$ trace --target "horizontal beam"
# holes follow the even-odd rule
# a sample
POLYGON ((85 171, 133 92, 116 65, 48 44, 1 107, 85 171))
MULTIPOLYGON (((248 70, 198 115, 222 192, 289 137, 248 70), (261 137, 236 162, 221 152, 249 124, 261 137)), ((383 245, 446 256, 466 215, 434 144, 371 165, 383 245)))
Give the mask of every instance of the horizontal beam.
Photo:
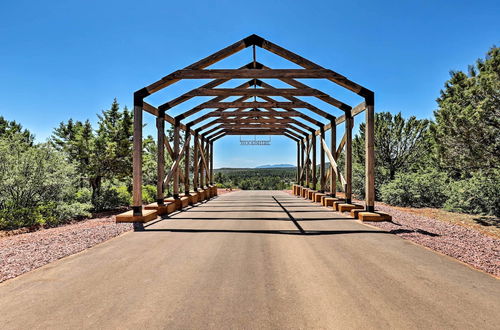
POLYGON ((267 70, 255 69, 211 69, 207 70, 191 69, 183 69, 175 72, 170 75, 170 78, 175 80, 186 79, 245 79, 249 78, 260 79, 279 79, 283 78, 306 79, 329 79, 336 78, 340 76, 333 71, 326 69, 271 69, 267 70))
POLYGON ((185 94, 190 97, 201 96, 284 96, 317 96, 315 97, 323 96, 327 96, 327 95, 315 89, 311 88, 303 88, 299 89, 291 88, 286 89, 284 88, 221 88, 217 89, 209 88, 199 88, 185 94))
POLYGON ((235 101, 233 102, 207 102, 202 105, 198 106, 192 109, 208 109, 215 108, 219 109, 242 108, 284 108, 288 109, 293 108, 306 108, 307 104, 304 102, 276 102, 278 101, 271 102, 249 102, 235 101))

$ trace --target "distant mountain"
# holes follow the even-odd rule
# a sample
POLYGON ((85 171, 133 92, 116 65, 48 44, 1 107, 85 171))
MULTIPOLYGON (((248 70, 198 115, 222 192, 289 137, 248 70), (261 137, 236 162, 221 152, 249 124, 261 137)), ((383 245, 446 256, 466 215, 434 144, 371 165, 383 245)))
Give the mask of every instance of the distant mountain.
POLYGON ((255 167, 256 168, 284 168, 295 167, 295 165, 287 164, 276 164, 272 165, 263 165, 255 167))

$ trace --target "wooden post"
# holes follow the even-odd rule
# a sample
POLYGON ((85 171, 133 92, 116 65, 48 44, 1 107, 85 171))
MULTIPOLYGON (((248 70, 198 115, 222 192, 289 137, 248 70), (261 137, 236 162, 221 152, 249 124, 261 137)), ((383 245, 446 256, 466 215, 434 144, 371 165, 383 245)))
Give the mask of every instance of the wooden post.
POLYGON ((163 183, 165 176, 165 137, 164 126, 165 122, 164 118, 165 112, 160 110, 158 116, 156 120, 157 132, 157 205, 164 205, 164 183, 163 183))
POLYGON ((312 138, 312 153, 313 151, 312 158, 312 182, 313 188, 311 189, 316 190, 317 188, 317 184, 316 165, 316 139, 317 141, 315 133, 313 131, 312 138))
POLYGON ((199 172, 198 163, 199 159, 198 150, 198 132, 196 131, 195 130, 193 147, 194 151, 193 162, 194 162, 193 167, 193 187, 195 191, 199 188, 199 172))
POLYGON ((296 183, 299 184, 300 176, 299 178, 300 174, 301 167, 300 160, 301 152, 300 147, 300 143, 299 141, 295 142, 297 143, 297 172, 296 183))
POLYGON ((345 199, 348 204, 352 202, 352 137, 353 119, 350 114, 350 112, 348 116, 346 112, 345 129, 346 133, 345 168, 345 178, 346 182, 345 193, 345 199))
MULTIPOLYGON (((179 157, 180 137, 180 122, 179 120, 175 120, 174 125, 174 151, 173 155, 174 161, 179 157)), ((175 170, 175 171, 173 175, 173 197, 176 199, 180 198, 179 197, 179 165, 175 170)))
MULTIPOLYGON (((199 177, 200 187, 203 189, 205 189, 205 177, 204 166, 200 166, 200 179, 199 177)), ((200 137, 200 142, 201 147, 199 151, 200 153, 204 153, 202 154, 205 155, 204 150, 204 138, 202 137, 200 137)), ((201 158, 201 155, 200 156, 201 158)))
POLYGON ((187 126, 185 132, 185 143, 188 144, 184 147, 186 148, 184 155, 185 168, 184 175, 184 191, 186 196, 189 196, 190 190, 189 172, 190 158, 189 138, 191 133, 189 128, 191 127, 187 126))
MULTIPOLYGON (((305 161, 304 156, 304 144, 303 140, 300 141, 301 149, 301 171, 304 171, 305 166, 304 161, 305 161)), ((304 186, 304 180, 302 176, 300 179, 300 185, 303 186, 304 186)))
MULTIPOLYGON (((334 170, 333 169, 333 164, 330 164, 330 195, 333 197, 337 196, 336 195, 336 174, 334 170)), ((336 147, 336 125, 335 121, 331 121, 331 129, 330 150, 334 153, 335 153, 336 147)))
POLYGON ((370 212, 375 212, 375 180, 374 137, 374 122, 375 118, 374 101, 374 94, 372 93, 370 97, 365 97, 366 107, 366 121, 365 144, 365 204, 366 210, 370 212))
MULTIPOLYGON (((325 172, 325 152, 321 143, 320 148, 320 192, 323 193, 325 192, 325 186, 326 182, 325 177, 326 173, 325 172)), ((324 126, 320 126, 320 133, 321 141, 325 141, 325 135, 324 126)))
POLYGON ((214 157, 213 150, 213 141, 211 141, 209 142, 210 150, 210 184, 213 185, 214 183, 214 178, 213 171, 214 173, 213 164, 213 155, 214 157))
POLYGON ((143 98, 139 96, 136 91, 134 95, 134 111, 133 146, 133 216, 142 216, 142 124, 143 98))
MULTIPOLYGON (((305 171, 306 179, 306 185, 308 188, 312 188, 310 186, 310 161, 306 161, 306 165, 305 163, 306 169, 306 173, 305 171)), ((306 152, 309 156, 310 148, 310 142, 309 137, 307 137, 306 144, 306 152)), ((308 156, 307 155, 306 159, 308 158, 308 156)))

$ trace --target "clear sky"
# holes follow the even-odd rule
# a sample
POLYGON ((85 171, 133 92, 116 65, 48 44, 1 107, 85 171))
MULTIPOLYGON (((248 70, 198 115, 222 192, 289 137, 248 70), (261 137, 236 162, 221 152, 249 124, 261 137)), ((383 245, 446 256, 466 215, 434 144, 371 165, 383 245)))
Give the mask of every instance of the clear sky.
MULTIPOLYGON (((402 112, 406 116, 414 115, 420 118, 431 118, 436 106, 435 100, 451 70, 464 70, 494 44, 500 44, 500 1, 492 1, 260 1, 42 1, 0 1, 0 115, 19 122, 35 134, 38 141, 45 141, 59 122, 72 119, 96 121, 96 112, 108 108, 115 96, 121 105, 131 106, 133 92, 234 42, 254 33, 295 52, 327 68, 334 70, 376 92, 376 111, 402 112)), ((295 163, 295 144, 286 138, 274 136, 270 147, 239 146, 239 136, 223 138, 216 143, 215 167, 251 167, 263 164, 295 163)), ((148 99, 153 105, 158 105, 200 84, 192 81, 177 84, 148 99)), ((303 81, 336 96, 347 104, 356 105, 361 101, 357 96, 343 91, 332 83, 303 81)), ((292 64, 258 49, 257 60, 274 68, 296 68, 292 64)), ((235 68, 251 61, 251 51, 248 49, 214 67, 219 68, 235 68)), ((146 114, 145 134, 154 134, 152 117, 146 114)), ((339 116, 337 110, 319 102, 314 103, 339 116)), ((174 116, 197 102, 170 111, 174 116)))

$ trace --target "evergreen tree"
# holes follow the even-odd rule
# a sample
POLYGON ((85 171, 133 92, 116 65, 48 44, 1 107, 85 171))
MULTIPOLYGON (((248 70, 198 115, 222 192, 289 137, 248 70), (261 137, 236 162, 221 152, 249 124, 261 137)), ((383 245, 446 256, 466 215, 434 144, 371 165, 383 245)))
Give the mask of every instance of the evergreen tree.
POLYGON ((436 121, 432 126, 432 132, 436 154, 440 166, 456 178, 463 177, 469 177, 473 171, 495 168, 500 168, 500 48, 494 46, 488 52, 485 60, 478 59, 474 66, 470 66, 468 74, 460 71, 451 71, 451 77, 445 84, 445 88, 441 91, 441 95, 437 100, 439 107, 434 113, 436 121))

